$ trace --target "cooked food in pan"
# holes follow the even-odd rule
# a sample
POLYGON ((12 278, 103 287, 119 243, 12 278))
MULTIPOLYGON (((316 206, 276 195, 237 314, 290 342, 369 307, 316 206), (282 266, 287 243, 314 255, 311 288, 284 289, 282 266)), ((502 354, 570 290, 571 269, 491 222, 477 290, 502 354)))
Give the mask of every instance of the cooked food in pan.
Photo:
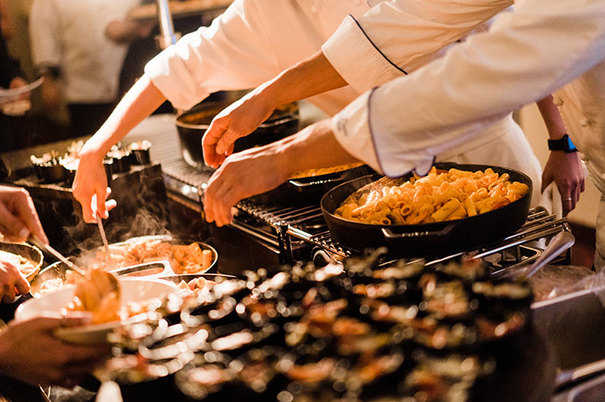
POLYGON ((176 274, 198 273, 208 270, 213 263, 215 257, 210 249, 202 249, 198 243, 192 243, 188 245, 179 245, 172 242, 155 239, 148 239, 142 238, 109 246, 110 253, 109 263, 104 250, 99 250, 91 262, 87 264, 92 267, 109 268, 113 269, 135 265, 143 263, 164 260, 168 260, 176 274))
POLYGON ((511 182, 507 173, 499 174, 488 168, 484 171, 471 172, 453 168, 448 171, 437 171, 434 167, 426 177, 414 177, 404 182, 400 179, 383 178, 360 189, 351 195, 336 209, 335 214, 345 219, 364 223, 388 225, 393 224, 420 224, 460 219, 485 213, 509 204, 523 197, 530 189, 525 183, 511 182))
POLYGON ((350 164, 346 164, 325 168, 309 169, 295 173, 292 178, 295 179, 325 175, 339 172, 355 168, 364 165, 361 163, 352 163, 350 164))
POLYGON ((26 278, 33 274, 37 269, 35 264, 30 260, 19 255, 12 253, 0 250, 0 260, 8 262, 17 267, 21 274, 26 278))

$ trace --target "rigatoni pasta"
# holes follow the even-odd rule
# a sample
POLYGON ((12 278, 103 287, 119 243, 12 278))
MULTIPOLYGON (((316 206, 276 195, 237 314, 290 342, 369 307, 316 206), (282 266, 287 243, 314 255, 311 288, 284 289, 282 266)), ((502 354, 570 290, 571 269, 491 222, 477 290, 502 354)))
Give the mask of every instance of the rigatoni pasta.
POLYGON ((414 224, 438 222, 465 218, 485 213, 504 206, 521 198, 529 191, 529 186, 520 182, 511 182, 508 173, 498 174, 489 168, 484 171, 467 171, 456 169, 438 172, 434 167, 426 177, 414 177, 402 183, 401 180, 384 178, 357 192, 348 197, 335 211, 336 215, 349 220, 373 224, 414 224))

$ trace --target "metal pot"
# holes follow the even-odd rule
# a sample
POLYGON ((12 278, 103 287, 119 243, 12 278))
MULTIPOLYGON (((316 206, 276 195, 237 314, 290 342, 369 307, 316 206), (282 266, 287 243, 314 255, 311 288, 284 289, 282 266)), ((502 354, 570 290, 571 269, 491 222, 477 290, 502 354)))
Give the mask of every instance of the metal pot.
POLYGON ((530 206, 532 182, 528 176, 520 172, 495 166, 448 163, 435 164, 438 169, 456 168, 462 170, 476 171, 491 168, 499 174, 508 173, 511 181, 521 182, 529 186, 529 191, 521 198, 501 208, 482 214, 458 220, 412 225, 387 225, 369 224, 347 220, 333 213, 348 196, 360 188, 378 179, 381 176, 367 176, 349 181, 334 188, 324 195, 321 201, 322 212, 334 239, 346 246, 359 251, 367 247, 387 246, 394 255, 405 257, 439 256, 457 251, 470 250, 502 239, 518 230, 526 220, 530 206))
MULTIPOLYGON (((183 158, 189 165, 199 168, 204 167, 204 162, 201 144, 202 137, 213 119, 218 113, 231 104, 232 102, 218 101, 216 102, 204 102, 178 116, 176 122, 183 158)), ((298 107, 296 103, 290 103, 279 108, 256 130, 247 136, 239 139, 235 142, 234 151, 238 152, 250 148, 271 143, 297 132, 299 128, 299 118, 298 107)))

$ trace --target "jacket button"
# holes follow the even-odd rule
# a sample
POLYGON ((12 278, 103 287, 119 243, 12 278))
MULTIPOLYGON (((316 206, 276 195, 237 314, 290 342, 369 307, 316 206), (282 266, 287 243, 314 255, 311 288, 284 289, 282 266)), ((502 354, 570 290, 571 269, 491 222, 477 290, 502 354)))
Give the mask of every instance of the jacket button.
POLYGON ((592 122, 588 118, 584 118, 580 120, 580 126, 585 127, 586 127, 590 126, 592 122))

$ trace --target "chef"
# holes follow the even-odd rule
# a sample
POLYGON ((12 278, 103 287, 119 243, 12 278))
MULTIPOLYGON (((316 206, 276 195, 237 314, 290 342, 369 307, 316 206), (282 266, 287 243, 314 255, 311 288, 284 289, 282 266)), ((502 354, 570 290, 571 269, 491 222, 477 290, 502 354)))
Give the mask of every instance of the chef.
POLYGON ((109 22, 124 17, 129 10, 139 4, 141 0, 83 0, 79 1, 59 0, 33 0, 30 15, 30 31, 33 63, 37 73, 45 78, 41 88, 42 103, 48 112, 55 113, 59 108, 63 99, 67 104, 73 137, 89 135, 100 126, 116 105, 118 98, 118 87, 119 75, 127 50, 126 44, 114 42, 106 36, 105 31, 109 22))
MULTIPOLYGON (((568 84, 555 95, 555 104, 559 105, 570 138, 583 155, 596 186, 605 195, 605 124, 602 112, 605 95, 605 0, 534 0, 517 2, 514 12, 501 14, 488 32, 471 36, 468 40, 452 48, 445 56, 408 76, 396 79, 378 88, 369 90, 331 119, 330 124, 322 122, 290 138, 268 146, 229 156, 212 178, 206 196, 206 206, 215 220, 226 221, 230 219, 230 208, 239 198, 266 191, 268 186, 286 178, 293 172, 312 167, 323 167, 358 159, 390 176, 399 176, 412 170, 426 171, 434 157, 477 135, 488 125, 505 115, 568 84), (247 182, 245 177, 257 177, 263 171, 263 183, 247 182), (233 194, 234 183, 238 183, 237 194, 233 194)), ((605 253, 605 205, 602 197, 597 224, 597 253, 594 266, 602 270, 605 253)), ((573 146, 564 138, 555 145, 562 153, 573 146)))
MULTIPOLYGON (((330 115, 339 111, 363 91, 375 85, 406 74, 440 55, 440 49, 454 42, 510 4, 508 0, 459 3, 455 6, 444 0, 422 2, 392 1, 387 2, 343 0, 327 2, 312 1, 236 0, 211 26, 185 36, 179 43, 164 51, 147 65, 143 76, 127 94, 106 122, 84 147, 73 187, 75 197, 82 205, 85 222, 94 222, 90 205, 94 193, 97 197, 100 216, 107 216, 102 200, 106 199, 106 180, 101 163, 106 151, 167 98, 178 109, 188 109, 214 91, 255 87, 275 76, 286 68, 314 55, 328 38, 336 31, 327 47, 341 47, 340 53, 331 52, 334 57, 330 61, 351 72, 343 75, 350 84, 308 98, 330 115), (398 40, 403 29, 405 46, 398 40)), ((529 174, 535 183, 539 183, 540 167, 523 134, 509 115, 503 115, 482 128, 482 135, 460 142, 439 156, 443 159, 469 161, 488 154, 491 162, 522 170, 529 174)))

